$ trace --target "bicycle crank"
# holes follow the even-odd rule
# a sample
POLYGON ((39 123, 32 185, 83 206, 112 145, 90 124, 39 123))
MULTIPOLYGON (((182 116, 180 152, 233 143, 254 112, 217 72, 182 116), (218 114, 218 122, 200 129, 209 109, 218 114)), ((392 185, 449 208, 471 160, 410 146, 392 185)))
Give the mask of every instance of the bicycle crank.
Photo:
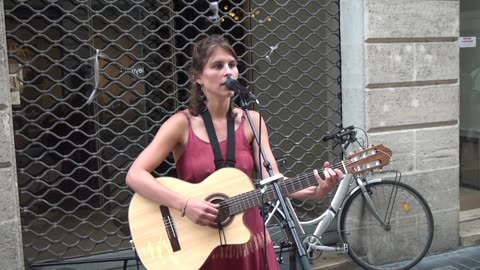
POLYGON ((312 260, 317 258, 321 256, 323 252, 324 251, 317 248, 318 246, 322 246, 320 238, 314 235, 309 235, 304 238, 303 243, 304 248, 308 259, 312 260))

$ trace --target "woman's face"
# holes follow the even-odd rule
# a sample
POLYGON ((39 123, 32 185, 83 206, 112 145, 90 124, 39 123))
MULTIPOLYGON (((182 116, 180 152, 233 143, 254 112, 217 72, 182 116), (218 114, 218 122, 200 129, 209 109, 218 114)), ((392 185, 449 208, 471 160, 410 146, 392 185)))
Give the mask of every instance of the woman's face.
POLYGON ((237 63, 235 59, 229 52, 222 48, 216 48, 211 55, 203 69, 202 73, 196 78, 196 82, 201 85, 202 85, 206 95, 212 94, 217 95, 225 96, 229 97, 234 95, 233 91, 228 90, 224 83, 229 76, 235 79, 239 76, 238 75, 237 63))

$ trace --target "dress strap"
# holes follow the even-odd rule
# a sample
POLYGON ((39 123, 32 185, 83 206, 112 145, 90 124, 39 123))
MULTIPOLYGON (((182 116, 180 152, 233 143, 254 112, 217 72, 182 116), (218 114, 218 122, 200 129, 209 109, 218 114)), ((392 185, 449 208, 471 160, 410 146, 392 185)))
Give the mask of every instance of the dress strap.
POLYGON ((227 149, 226 166, 229 167, 235 167, 235 120, 234 116, 228 116, 227 121, 227 149))
POLYGON ((216 169, 217 170, 226 166, 231 167, 235 167, 235 141, 234 120, 233 116, 227 116, 227 159, 226 163, 223 159, 218 141, 210 114, 206 108, 201 112, 201 116, 203 119, 214 155, 215 159, 214 161, 216 169))

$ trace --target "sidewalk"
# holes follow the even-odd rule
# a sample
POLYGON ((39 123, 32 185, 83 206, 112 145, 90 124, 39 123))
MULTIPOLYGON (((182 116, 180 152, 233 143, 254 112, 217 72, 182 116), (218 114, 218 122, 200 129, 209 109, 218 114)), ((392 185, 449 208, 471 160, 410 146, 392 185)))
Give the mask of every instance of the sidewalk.
MULTIPOLYGON (((476 246, 470 247, 460 247, 457 249, 448 251, 423 258, 421 262, 415 266, 412 270, 480 270, 480 245, 476 246)), ((136 270, 137 268, 135 260, 130 260, 127 262, 119 260, 121 261, 115 261, 91 264, 77 264, 39 267, 29 268, 33 270, 116 270, 126 269, 131 270, 136 270)), ((363 269, 354 264, 346 256, 343 258, 349 261, 344 261, 344 264, 326 265, 327 261, 323 260, 322 259, 318 265, 313 265, 313 269, 330 270, 360 270, 363 269)), ((116 253, 120 256, 132 255, 124 252, 116 253)), ((145 270, 145 269, 141 264, 138 269, 145 270)), ((99 257, 95 259, 101 259, 101 255, 99 257)))
MULTIPOLYGON (((443 251, 445 252, 430 255, 422 259, 415 267, 411 268, 413 270, 480 270, 480 245, 469 247, 459 247, 453 250, 443 251)), ((324 255, 311 266, 315 270, 363 270, 358 265, 351 261, 348 255, 337 255, 333 254, 329 255, 324 255)))
POLYGON ((438 254, 426 257, 418 264, 412 269, 421 270, 469 270, 471 269, 480 270, 480 245, 476 246, 470 247, 460 247, 459 249, 453 250, 438 254))

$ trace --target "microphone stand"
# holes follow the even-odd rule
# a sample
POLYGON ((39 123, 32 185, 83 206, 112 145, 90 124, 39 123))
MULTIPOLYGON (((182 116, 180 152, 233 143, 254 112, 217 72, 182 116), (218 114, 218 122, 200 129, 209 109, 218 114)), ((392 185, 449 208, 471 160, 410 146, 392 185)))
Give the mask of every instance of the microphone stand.
MULTIPOLYGON (((278 201, 279 201, 284 214, 288 229, 294 241, 294 246, 297 251, 299 257, 304 270, 310 270, 311 268, 305 251, 302 245, 296 230, 294 221, 291 216, 278 184, 277 181, 271 181, 271 183, 277 196, 278 201)), ((246 92, 234 91, 238 94, 240 101, 240 105, 243 111, 244 111, 254 135, 255 140, 258 145, 260 153, 264 161, 263 165, 266 169, 270 177, 273 177, 274 175, 271 165, 266 156, 256 129, 248 109, 249 100, 254 99, 258 103, 255 96, 251 92, 246 92)), ((290 265, 290 269, 292 269, 292 265, 290 265)))

